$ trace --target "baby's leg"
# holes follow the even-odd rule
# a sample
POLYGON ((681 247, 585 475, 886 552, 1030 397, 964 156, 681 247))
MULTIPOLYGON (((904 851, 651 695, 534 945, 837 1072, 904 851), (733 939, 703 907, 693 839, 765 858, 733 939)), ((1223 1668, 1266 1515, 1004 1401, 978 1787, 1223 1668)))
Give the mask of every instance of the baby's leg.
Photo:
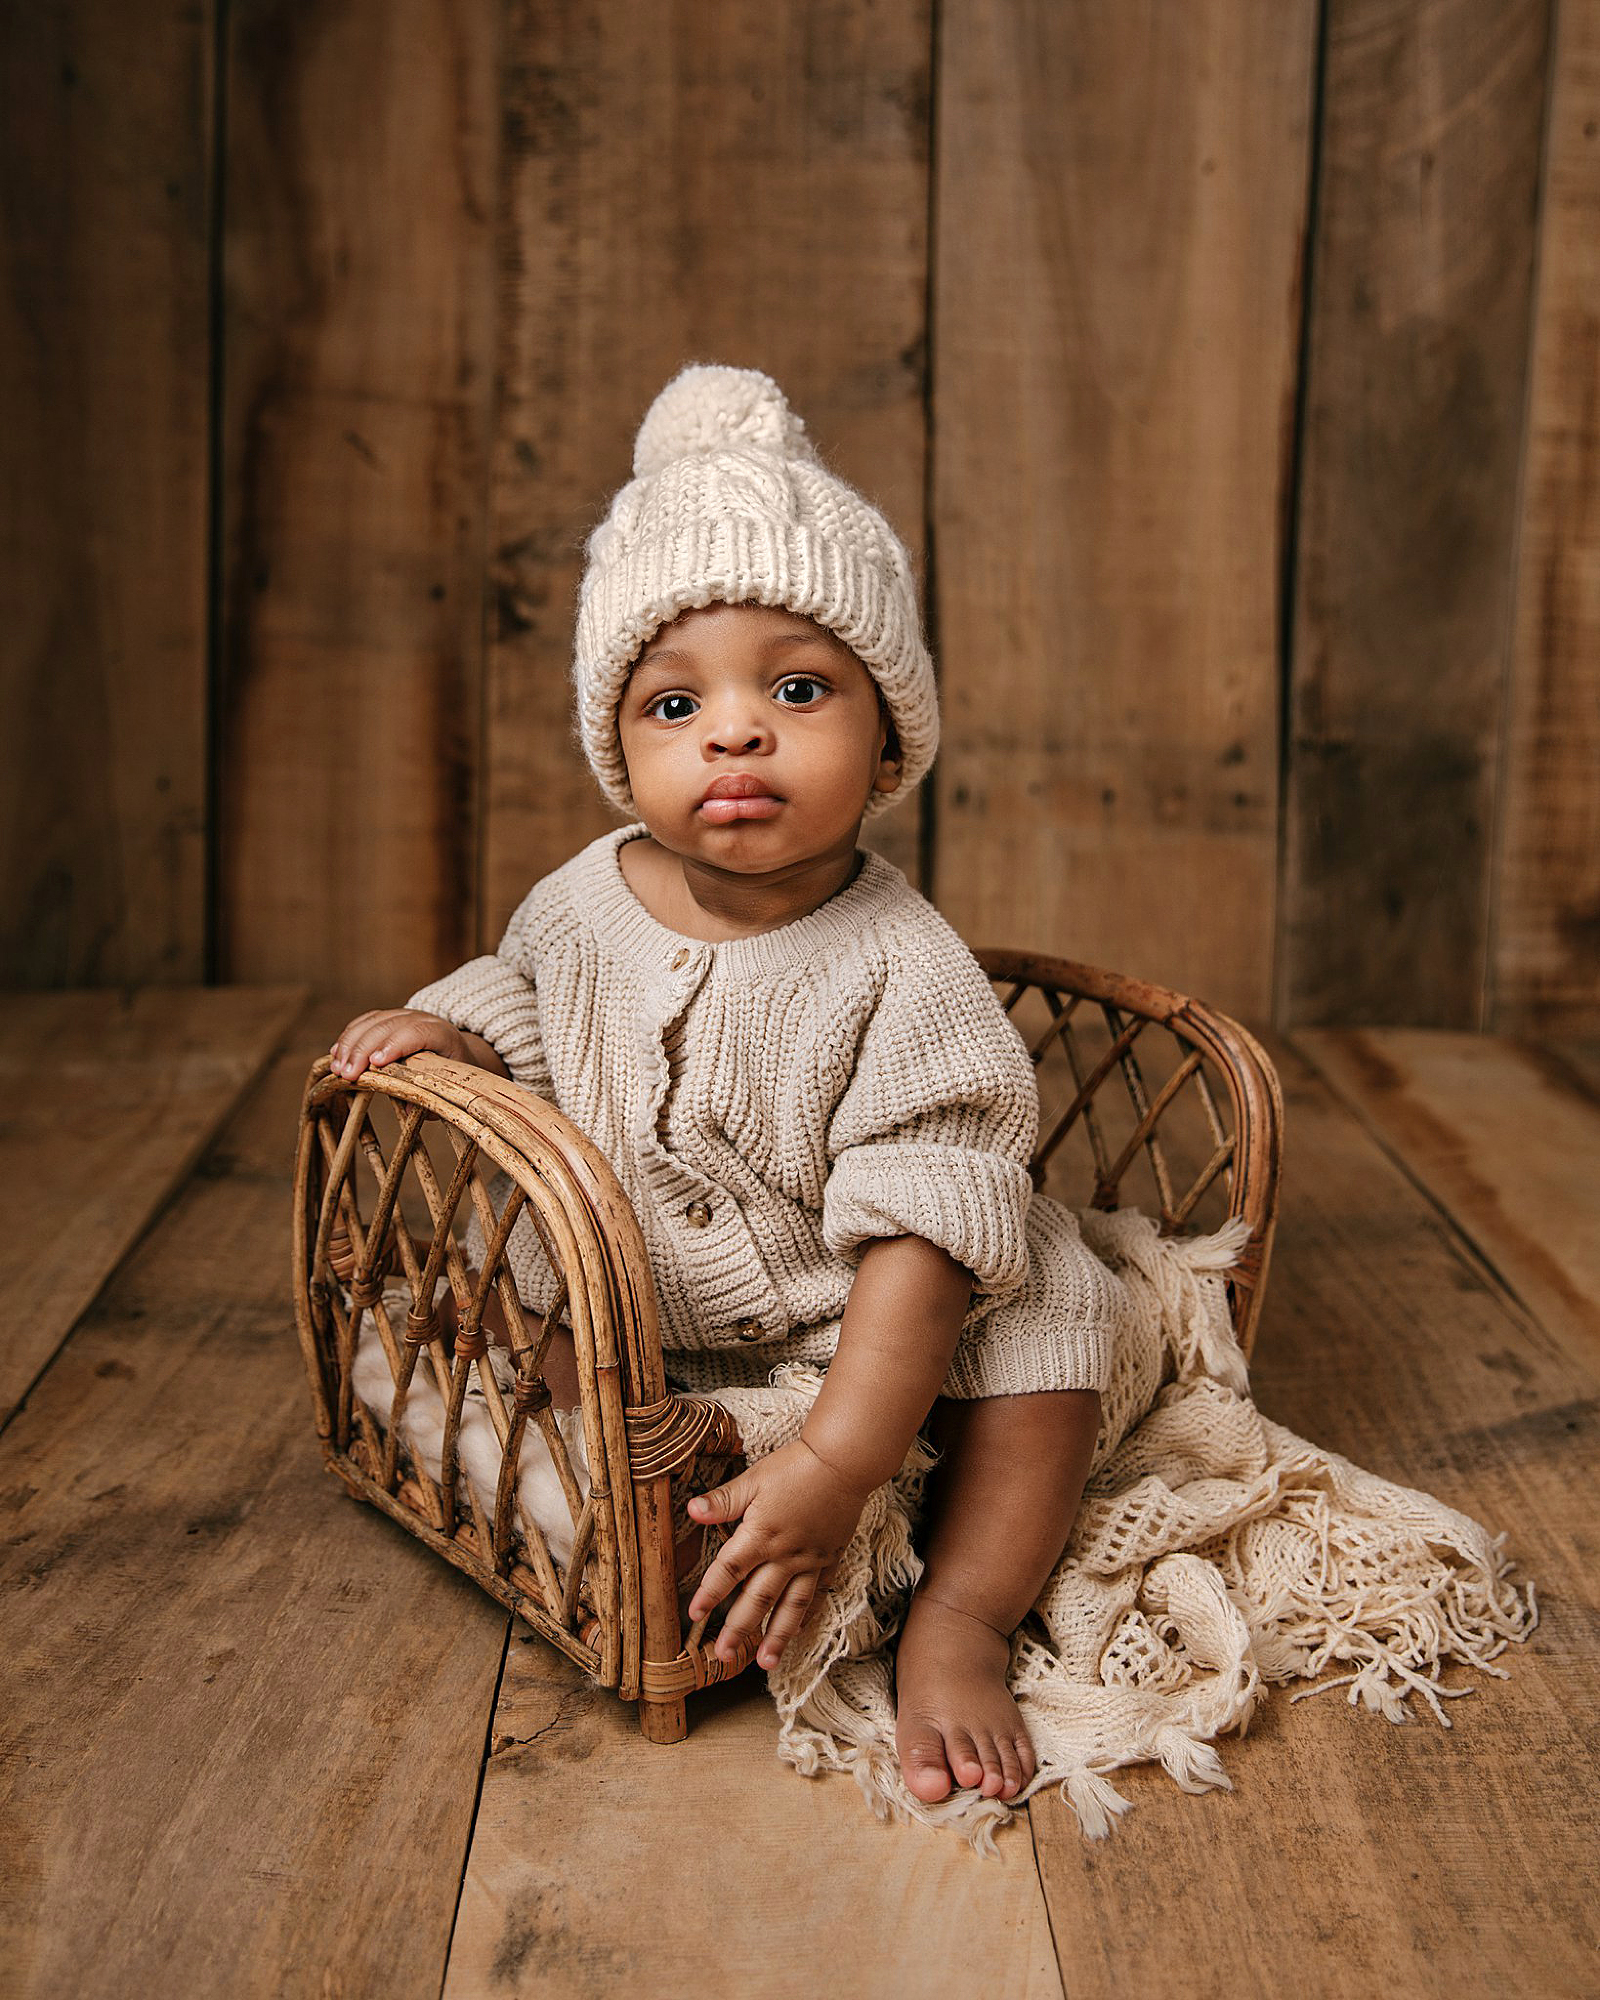
POLYGON ((1036 1765, 1027 1730, 1006 1685, 1011 1639, 1060 1556, 1075 1517, 1098 1433, 1101 1400, 1095 1391, 1069 1390, 971 1400, 937 1399, 928 1432, 945 1456, 929 1476, 922 1534, 925 1569, 905 1617, 896 1655, 897 1747, 908 1788, 926 1802, 941 1800, 956 1785, 980 1787, 984 1796, 1010 1797, 1031 1781, 1036 1765))

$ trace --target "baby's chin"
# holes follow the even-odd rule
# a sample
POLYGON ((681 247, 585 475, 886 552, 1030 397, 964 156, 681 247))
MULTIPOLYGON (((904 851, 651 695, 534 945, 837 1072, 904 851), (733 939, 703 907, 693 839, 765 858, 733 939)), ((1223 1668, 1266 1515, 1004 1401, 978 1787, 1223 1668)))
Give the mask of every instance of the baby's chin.
POLYGON ((636 817, 644 823, 658 847, 682 860, 742 874, 766 874, 813 865, 855 852, 863 816, 821 829, 805 823, 789 811, 787 800, 777 813, 712 818, 695 806, 670 823, 636 810, 636 817))

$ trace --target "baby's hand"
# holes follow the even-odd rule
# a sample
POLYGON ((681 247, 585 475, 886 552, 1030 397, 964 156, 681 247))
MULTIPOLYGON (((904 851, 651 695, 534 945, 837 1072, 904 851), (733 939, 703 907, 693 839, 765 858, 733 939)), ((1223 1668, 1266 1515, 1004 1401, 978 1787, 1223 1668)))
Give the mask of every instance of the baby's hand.
POLYGON ((434 1014, 404 1008, 369 1011, 354 1018, 342 1031, 330 1050, 332 1070, 351 1079, 360 1075, 367 1066, 377 1068, 425 1050, 459 1061, 471 1060, 463 1036, 453 1024, 434 1014))
POLYGON ((814 1599, 832 1575, 839 1555, 856 1527, 867 1496, 831 1468, 800 1438, 753 1462, 732 1480, 687 1502, 691 1518, 704 1524, 743 1518, 707 1570, 688 1608, 691 1621, 703 1617, 742 1580, 744 1587, 728 1611, 715 1648, 718 1658, 733 1659, 738 1637, 756 1634, 770 1612, 770 1622, 756 1656, 760 1665, 771 1668, 806 1620, 814 1599))

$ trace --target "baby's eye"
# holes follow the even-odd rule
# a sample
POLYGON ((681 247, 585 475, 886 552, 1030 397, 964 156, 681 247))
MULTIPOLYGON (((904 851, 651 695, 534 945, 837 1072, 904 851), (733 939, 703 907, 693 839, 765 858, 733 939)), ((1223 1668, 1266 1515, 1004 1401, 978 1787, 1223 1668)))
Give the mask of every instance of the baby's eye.
MULTIPOLYGON (((667 702, 692 702, 692 698, 682 694, 667 694, 656 698, 646 706, 643 712, 646 716, 652 715, 667 702)), ((685 719, 680 713, 662 717, 665 721, 674 721, 685 719)))
MULTIPOLYGON (((824 683, 811 676, 791 676, 780 685, 780 697, 783 690, 798 686, 821 693, 827 691, 824 683)), ((810 705, 813 696, 804 701, 790 702, 781 702, 781 705, 800 707, 810 705)))

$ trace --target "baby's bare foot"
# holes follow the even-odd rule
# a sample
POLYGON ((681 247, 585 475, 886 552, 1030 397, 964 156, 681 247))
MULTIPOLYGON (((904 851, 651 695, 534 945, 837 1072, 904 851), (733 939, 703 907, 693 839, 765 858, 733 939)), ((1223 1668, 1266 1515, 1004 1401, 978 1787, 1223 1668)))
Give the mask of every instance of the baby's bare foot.
POLYGON ((1027 1729, 1005 1683, 1011 1645, 1005 1635, 976 1617, 918 1592, 912 1598, 896 1651, 896 1745, 906 1783, 915 1796, 931 1804, 947 1796, 953 1785, 978 1788, 985 1797, 1011 1797, 1033 1778, 1036 1762, 1027 1729))

